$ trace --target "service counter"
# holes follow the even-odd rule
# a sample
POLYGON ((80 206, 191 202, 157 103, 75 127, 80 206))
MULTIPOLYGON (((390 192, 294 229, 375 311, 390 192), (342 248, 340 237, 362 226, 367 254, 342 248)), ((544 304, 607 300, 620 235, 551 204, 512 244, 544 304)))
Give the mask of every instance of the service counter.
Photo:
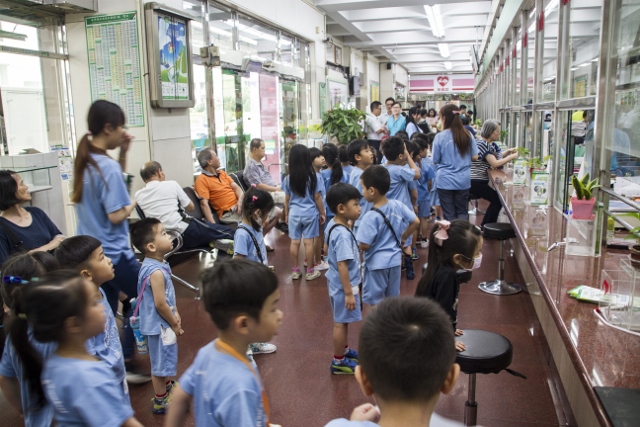
MULTIPOLYGON (((640 337, 617 330, 601 322, 594 312, 597 305, 579 301, 569 297, 568 290, 580 285, 599 287, 602 269, 617 270, 620 259, 627 256, 627 251, 609 251, 599 257, 566 255, 563 246, 548 252, 548 248, 555 242, 561 242, 566 234, 567 220, 556 208, 532 206, 528 203, 530 192, 529 186, 513 186, 511 176, 499 170, 492 170, 490 176, 499 194, 506 213, 515 229, 517 241, 513 243, 514 251, 526 285, 549 345, 550 351, 579 427, 604 426, 614 426, 607 415, 611 408, 602 404, 594 387, 610 387, 632 389, 640 389, 640 337)), ((640 399, 635 407, 640 411, 640 399)))

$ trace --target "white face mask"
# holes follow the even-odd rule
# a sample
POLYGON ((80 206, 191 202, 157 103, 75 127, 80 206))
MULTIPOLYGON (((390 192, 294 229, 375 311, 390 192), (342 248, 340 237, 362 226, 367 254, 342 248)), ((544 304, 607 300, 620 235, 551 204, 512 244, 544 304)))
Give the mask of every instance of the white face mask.
POLYGON ((480 255, 476 258, 474 258, 474 263, 472 269, 472 270, 479 269, 482 263, 482 253, 480 253, 480 255))

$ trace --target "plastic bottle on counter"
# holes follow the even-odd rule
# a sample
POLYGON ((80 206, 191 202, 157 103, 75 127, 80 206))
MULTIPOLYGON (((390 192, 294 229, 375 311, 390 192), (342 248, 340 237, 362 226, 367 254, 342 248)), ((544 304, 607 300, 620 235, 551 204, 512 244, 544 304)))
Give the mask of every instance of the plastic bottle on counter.
POLYGON ((607 242, 609 242, 613 240, 615 236, 615 221, 612 216, 608 216, 607 221, 607 229, 606 238, 607 242))

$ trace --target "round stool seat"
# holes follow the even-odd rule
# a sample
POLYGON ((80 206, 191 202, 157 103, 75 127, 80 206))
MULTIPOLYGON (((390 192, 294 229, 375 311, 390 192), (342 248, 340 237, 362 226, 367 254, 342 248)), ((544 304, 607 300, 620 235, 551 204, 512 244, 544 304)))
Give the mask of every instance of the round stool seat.
POLYGON ((515 232, 511 224, 509 223, 490 223, 484 225, 483 232, 484 238, 490 239, 501 240, 507 240, 516 237, 515 232))
POLYGON ((512 360, 512 344, 507 338, 497 333, 481 330, 464 330, 462 336, 456 337, 456 341, 464 343, 466 347, 465 351, 457 353, 456 361, 460 366, 462 372, 469 374, 481 374, 498 373, 508 367, 512 360))

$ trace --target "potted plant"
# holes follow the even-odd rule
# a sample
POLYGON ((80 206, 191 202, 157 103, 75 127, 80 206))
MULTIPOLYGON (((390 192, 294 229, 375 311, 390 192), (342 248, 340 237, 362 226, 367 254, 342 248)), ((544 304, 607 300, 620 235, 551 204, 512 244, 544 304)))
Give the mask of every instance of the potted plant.
POLYGON ((589 181, 589 174, 587 173, 582 179, 578 179, 575 175, 572 178, 572 184, 576 193, 576 196, 572 196, 571 201, 573 212, 572 217, 575 219, 591 219, 596 199, 593 196, 593 191, 599 187, 597 178, 593 180, 589 181))
POLYGON ((320 128, 322 132, 328 135, 329 139, 333 137, 337 138, 339 144, 345 145, 349 144, 352 140, 361 139, 364 135, 361 122, 367 117, 363 112, 354 108, 346 109, 339 103, 324 115, 320 128))

